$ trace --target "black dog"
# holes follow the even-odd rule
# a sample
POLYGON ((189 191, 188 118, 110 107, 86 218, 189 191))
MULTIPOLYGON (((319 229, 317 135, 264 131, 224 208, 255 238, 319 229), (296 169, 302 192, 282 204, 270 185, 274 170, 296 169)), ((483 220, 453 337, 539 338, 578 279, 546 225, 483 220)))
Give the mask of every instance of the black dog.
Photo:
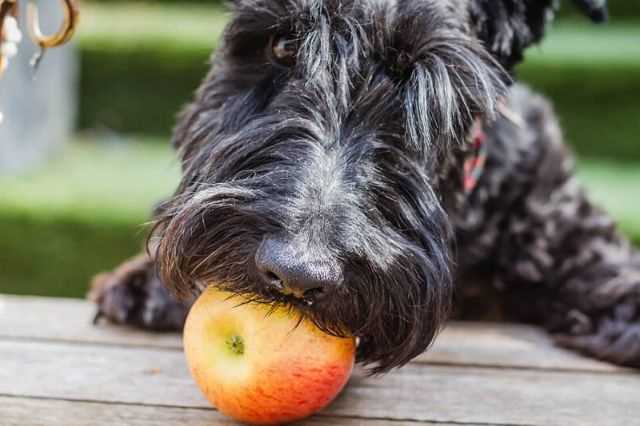
MULTIPOLYGON (((526 48, 540 40, 555 10, 553 0, 235 0, 233 17, 210 71, 192 103, 182 115, 173 140, 183 163, 183 179, 174 196, 159 206, 147 254, 95 279, 92 295, 99 305, 99 314, 114 321, 156 329, 180 329, 189 303, 210 281, 261 301, 294 305, 326 332, 360 336, 359 359, 377 373, 401 366, 425 350, 450 316, 453 300, 462 318, 487 316, 534 322, 548 327, 561 344, 614 363, 640 367, 640 255, 616 232, 612 220, 589 202, 573 175, 572 163, 549 105, 540 97, 510 82, 513 69, 526 48), (183 303, 169 296, 168 287, 183 303)), ((606 19, 605 1, 585 0, 576 2, 597 22, 606 19)))

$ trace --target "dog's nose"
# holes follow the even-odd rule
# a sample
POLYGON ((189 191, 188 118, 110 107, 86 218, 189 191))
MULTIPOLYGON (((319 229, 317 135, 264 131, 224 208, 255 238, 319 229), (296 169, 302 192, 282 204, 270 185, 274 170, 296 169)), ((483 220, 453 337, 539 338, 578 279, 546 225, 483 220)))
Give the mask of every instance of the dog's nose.
POLYGON ((255 255, 256 267, 261 279, 266 285, 273 288, 282 293, 310 300, 327 294, 339 285, 342 280, 342 271, 335 261, 330 260, 321 255, 311 256, 294 244, 278 238, 265 238, 255 255))

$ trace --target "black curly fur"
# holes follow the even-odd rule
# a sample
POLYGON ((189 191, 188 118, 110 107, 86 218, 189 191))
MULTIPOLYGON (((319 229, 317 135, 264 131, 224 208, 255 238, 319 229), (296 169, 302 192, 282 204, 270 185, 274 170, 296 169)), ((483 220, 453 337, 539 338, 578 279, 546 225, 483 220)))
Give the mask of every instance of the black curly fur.
MULTIPOLYGON (((564 147, 552 111, 545 101, 517 84, 508 90, 509 72, 528 46, 540 40, 553 12, 553 1, 424 0, 419 2, 380 0, 235 0, 234 13, 212 67, 191 105, 183 112, 173 139, 183 162, 183 179, 174 196, 160 206, 150 251, 166 285, 178 296, 192 298, 210 281, 265 302, 293 304, 325 331, 339 335, 351 332, 360 338, 359 359, 377 373, 402 365, 426 349, 449 316, 456 281, 459 316, 480 315, 481 302, 469 310, 470 283, 481 286, 481 294, 497 299, 499 315, 544 324, 557 333, 559 342, 598 357, 627 365, 639 364, 639 256, 617 232, 608 216, 591 205, 573 176, 571 158, 564 147), (343 281, 334 291, 311 306, 264 286, 256 271, 255 254, 264 238, 274 236, 296 245, 302 254, 340 270, 343 281), (467 140, 471 126, 480 117, 487 133, 488 163, 475 191, 467 195, 462 186, 463 164, 469 150, 467 140), (297 56, 290 66, 278 65, 269 55, 271 39, 282 35, 296 41, 297 56)), ((594 2, 580 2, 596 21, 605 13, 594 2)), ((121 272, 115 279, 126 287, 132 279, 121 272)))

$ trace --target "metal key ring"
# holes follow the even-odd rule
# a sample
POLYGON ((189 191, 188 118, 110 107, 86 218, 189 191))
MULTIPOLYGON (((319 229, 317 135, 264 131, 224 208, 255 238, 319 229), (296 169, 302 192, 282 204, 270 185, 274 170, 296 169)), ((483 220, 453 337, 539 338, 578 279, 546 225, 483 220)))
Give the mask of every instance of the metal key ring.
POLYGON ((32 38, 43 50, 59 46, 67 42, 73 35, 77 26, 79 18, 79 8, 77 0, 61 0, 64 13, 64 19, 61 27, 57 33, 50 35, 45 35, 41 32, 37 6, 31 2, 27 5, 27 25, 32 38))

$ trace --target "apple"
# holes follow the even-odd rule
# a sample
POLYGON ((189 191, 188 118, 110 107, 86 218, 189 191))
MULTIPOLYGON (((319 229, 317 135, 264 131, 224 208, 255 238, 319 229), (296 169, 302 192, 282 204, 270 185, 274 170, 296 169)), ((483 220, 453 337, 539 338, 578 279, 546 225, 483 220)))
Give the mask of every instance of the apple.
POLYGON ((300 315, 293 310, 284 307, 276 308, 266 304, 248 301, 240 296, 209 287, 193 305, 186 321, 183 340, 187 361, 192 375, 204 395, 221 412, 240 421, 256 424, 277 424, 290 422, 310 416, 330 403, 345 386, 353 370, 356 346, 355 339, 330 336, 305 319, 300 322, 300 315))

